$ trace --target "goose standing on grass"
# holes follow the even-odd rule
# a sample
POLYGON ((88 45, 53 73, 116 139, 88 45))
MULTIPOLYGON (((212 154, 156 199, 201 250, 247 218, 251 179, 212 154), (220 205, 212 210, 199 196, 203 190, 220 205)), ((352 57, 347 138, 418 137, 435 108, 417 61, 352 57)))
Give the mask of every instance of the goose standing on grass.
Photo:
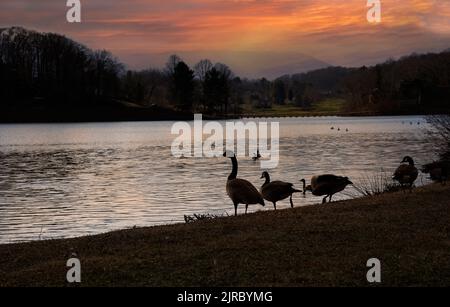
POLYGON ((294 188, 292 183, 289 183, 280 181, 276 181, 270 182, 270 176, 268 172, 263 172, 261 178, 261 179, 265 179, 265 183, 263 184, 261 189, 261 193, 264 199, 273 203, 275 211, 277 210, 276 203, 289 197, 290 199, 291 208, 295 208, 294 207, 292 196, 295 193, 303 192, 294 188))
POLYGON ((259 204, 265 206, 264 200, 259 192, 256 187, 246 180, 237 178, 238 170, 238 164, 236 156, 233 152, 226 151, 223 156, 231 159, 232 163, 232 171, 228 178, 226 186, 226 190, 228 195, 233 202, 235 210, 235 216, 237 216, 238 205, 242 204, 246 205, 245 213, 247 214, 249 204, 250 205, 259 204))
POLYGON ((306 186, 306 180, 304 179, 301 180, 304 186, 304 194, 307 191, 311 191, 314 196, 325 196, 323 199, 322 204, 326 203, 328 197, 330 204, 333 195, 342 191, 349 185, 353 185, 353 184, 348 177, 344 177, 327 174, 326 175, 314 176, 311 180, 311 185, 306 186))
POLYGON ((438 162, 434 162, 424 165, 422 169, 422 173, 429 174, 432 181, 443 183, 444 185, 449 178, 450 172, 450 161, 436 161, 438 162))
POLYGON ((398 167, 393 176, 393 180, 394 180, 398 182, 403 186, 409 186, 411 189, 418 176, 419 172, 415 165, 414 161, 410 156, 406 156, 402 161, 400 166, 398 167))

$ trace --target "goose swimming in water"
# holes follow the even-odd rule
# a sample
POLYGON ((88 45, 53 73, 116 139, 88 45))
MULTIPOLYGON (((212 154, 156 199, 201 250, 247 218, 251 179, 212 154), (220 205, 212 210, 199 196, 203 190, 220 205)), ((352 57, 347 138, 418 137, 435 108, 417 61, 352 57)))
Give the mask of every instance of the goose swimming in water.
POLYGON ((238 164, 236 156, 233 152, 226 152, 222 155, 231 159, 232 163, 232 171, 227 180, 226 189, 228 195, 232 201, 234 206, 235 212, 235 217, 237 214, 238 204, 243 204, 247 206, 245 212, 247 215, 248 206, 258 204, 265 206, 264 200, 260 193, 253 184, 246 180, 237 178, 238 170, 238 164))
POLYGON ((257 153, 253 156, 252 160, 255 161, 256 161, 262 158, 262 157, 259 150, 257 150, 257 153))
POLYGON ((353 185, 353 184, 348 177, 344 177, 326 174, 327 175, 314 176, 311 180, 311 185, 306 186, 306 180, 302 179, 304 190, 304 195, 307 191, 311 191, 314 196, 324 196, 322 203, 326 203, 328 197, 330 203, 333 195, 342 191, 349 185, 353 185))
POLYGON ((419 171, 418 173, 418 169, 415 166, 414 160, 410 157, 406 156, 402 161, 400 166, 398 167, 393 176, 393 180, 394 180, 398 182, 403 186, 407 185, 411 188, 418 177, 419 171))
POLYGON ((303 192, 302 191, 295 189, 293 184, 285 182, 279 181, 272 181, 271 183, 269 172, 263 172, 261 178, 261 179, 265 179, 265 183, 263 184, 261 189, 261 193, 264 199, 273 203, 275 211, 277 210, 276 203, 289 197, 290 199, 291 208, 295 207, 294 206, 292 196, 295 193, 303 192))

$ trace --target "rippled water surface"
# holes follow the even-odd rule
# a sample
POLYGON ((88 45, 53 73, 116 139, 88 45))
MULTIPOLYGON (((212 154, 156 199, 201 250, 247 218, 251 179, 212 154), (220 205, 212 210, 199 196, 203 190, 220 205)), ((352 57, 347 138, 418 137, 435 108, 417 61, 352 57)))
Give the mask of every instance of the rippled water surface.
MULTIPOLYGON (((88 235, 136 226, 146 226, 182 222, 185 214, 202 213, 233 214, 232 206, 225 192, 226 178, 230 171, 230 160, 223 158, 177 159, 171 156, 171 145, 175 136, 171 135, 172 122, 141 122, 137 123, 46 124, 0 125, 0 244, 13 242, 88 235)), ((301 189, 300 179, 323 173, 332 173, 349 176, 352 180, 380 173, 381 168, 390 174, 406 154, 413 156, 419 165, 434 158, 425 120, 419 117, 337 118, 267 119, 280 122, 280 166, 271 172, 273 179, 279 179, 296 183, 301 189)), ((244 157, 239 157, 239 177, 248 179, 258 187, 262 184, 260 164, 244 157)), ((296 206, 320 203, 322 198, 297 196, 293 199, 296 206)), ((289 201, 279 202, 279 208, 288 207, 289 201)), ((426 180, 422 175, 417 184, 424 184, 426 180)), ((254 206, 252 211, 263 209, 254 206)), ((348 197, 342 194, 338 199, 348 197)))

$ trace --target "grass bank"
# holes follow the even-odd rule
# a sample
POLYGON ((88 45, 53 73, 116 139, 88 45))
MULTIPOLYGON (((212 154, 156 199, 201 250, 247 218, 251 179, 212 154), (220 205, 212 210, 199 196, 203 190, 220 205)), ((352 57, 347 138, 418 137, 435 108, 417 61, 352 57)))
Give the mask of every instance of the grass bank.
POLYGON ((75 252, 82 262, 82 286, 329 286, 367 286, 366 275, 366 263, 369 258, 379 258, 382 263, 382 286, 450 286, 450 186, 433 185, 416 189, 413 193, 398 193, 386 194, 375 197, 293 209, 266 212, 187 224, 128 230, 74 239, 38 242, 0 246, 0 286, 65 286, 66 260, 75 252))
POLYGON ((327 116, 365 116, 380 115, 373 112, 349 112, 345 111, 346 100, 335 98, 331 99, 328 99, 313 103, 310 107, 306 108, 300 107, 293 104, 279 105, 274 105, 270 108, 258 108, 248 105, 244 107, 242 117, 304 117, 327 116))

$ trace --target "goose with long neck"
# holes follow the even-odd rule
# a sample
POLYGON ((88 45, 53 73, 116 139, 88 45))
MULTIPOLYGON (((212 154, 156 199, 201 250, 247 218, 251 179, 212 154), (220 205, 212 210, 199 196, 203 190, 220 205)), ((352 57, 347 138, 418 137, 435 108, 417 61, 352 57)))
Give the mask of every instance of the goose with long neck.
POLYGON ((325 196, 322 202, 323 204, 327 202, 328 197, 330 204, 333 196, 333 195, 342 191, 349 185, 353 184, 348 177, 337 176, 328 174, 325 175, 315 176, 311 178, 311 185, 306 186, 306 180, 304 179, 301 180, 304 186, 304 195, 307 191, 311 191, 314 196, 325 196))
POLYGON ((400 166, 398 167, 393 176, 393 180, 397 181, 403 186, 409 186, 411 189, 419 174, 417 167, 416 169, 414 161, 410 156, 406 156, 402 161, 400 166))
POLYGON ((275 211, 277 208, 277 202, 285 199, 289 197, 290 199, 291 208, 295 207, 294 206, 292 196, 295 193, 303 192, 302 191, 295 189, 293 184, 285 182, 279 181, 271 181, 270 176, 268 172, 263 172, 261 178, 261 179, 265 179, 265 183, 261 186, 261 193, 264 199, 269 201, 273 203, 275 211))
MULTIPOLYGON (((232 180, 237 179, 238 169, 238 164, 236 156, 233 154, 230 158, 232 162, 232 171, 229 176, 228 179, 228 180, 232 180)), ((226 153, 223 155, 226 156, 226 153)))
POLYGON ((306 192, 308 191, 312 192, 312 189, 311 185, 306 185, 306 181, 307 180, 303 179, 301 181, 303 184, 303 195, 306 196, 306 192))
POLYGON ((249 205, 253 205, 258 204, 265 206, 265 202, 261 195, 253 184, 246 180, 237 178, 238 170, 238 162, 235 154, 228 151, 224 153, 224 157, 230 158, 232 162, 232 170, 228 178, 226 186, 226 190, 228 195, 232 201, 234 206, 235 212, 235 216, 237 216, 237 210, 239 204, 244 204, 246 207, 245 213, 247 214, 248 209, 249 205))

